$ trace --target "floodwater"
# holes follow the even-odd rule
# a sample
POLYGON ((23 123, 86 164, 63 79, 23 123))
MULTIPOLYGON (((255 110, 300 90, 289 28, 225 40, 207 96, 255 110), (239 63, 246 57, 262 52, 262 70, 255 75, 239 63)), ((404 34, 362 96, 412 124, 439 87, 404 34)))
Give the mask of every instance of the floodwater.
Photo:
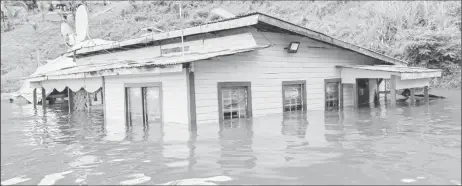
MULTIPOLYGON (((19 184, 36 185, 89 184, 160 184, 190 178, 209 178, 217 184, 401 184, 441 184, 460 185, 461 177, 461 90, 432 90, 433 94, 447 96, 447 99, 431 101, 430 105, 401 103, 394 109, 382 104, 373 108, 362 108, 358 110, 347 108, 340 112, 309 111, 305 114, 296 113, 255 118, 243 121, 220 125, 215 123, 199 124, 197 133, 189 135, 187 126, 183 124, 165 123, 163 127, 154 127, 147 129, 135 129, 126 133, 123 141, 110 141, 103 120, 103 110, 94 108, 90 113, 78 112, 69 115, 65 106, 57 106, 43 110, 40 105, 35 111, 31 105, 21 105, 5 102, 1 102, 1 177, 2 185, 19 184)), ((207 184, 197 180, 190 180, 184 184, 207 184)))

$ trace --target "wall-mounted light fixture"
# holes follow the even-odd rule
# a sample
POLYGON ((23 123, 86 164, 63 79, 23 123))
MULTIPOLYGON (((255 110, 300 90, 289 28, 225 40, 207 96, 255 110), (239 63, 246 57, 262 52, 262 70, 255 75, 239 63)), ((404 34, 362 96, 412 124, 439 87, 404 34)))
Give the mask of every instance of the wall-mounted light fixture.
POLYGON ((288 47, 284 48, 287 49, 288 49, 288 53, 296 53, 298 50, 300 43, 301 42, 291 42, 288 47))

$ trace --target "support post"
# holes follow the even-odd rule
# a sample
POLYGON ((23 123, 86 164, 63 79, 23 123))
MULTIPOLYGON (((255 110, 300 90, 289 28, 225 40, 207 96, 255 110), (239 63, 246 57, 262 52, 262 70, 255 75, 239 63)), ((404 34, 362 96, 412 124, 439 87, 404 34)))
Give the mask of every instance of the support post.
POLYGON ((387 93, 388 95, 387 90, 387 80, 384 80, 384 100, 386 104, 387 102, 387 93))
MULTIPOLYGON (((104 88, 102 87, 100 92, 101 94, 101 103, 103 106, 104 102, 103 96, 104 92, 103 93, 104 88)), ((103 81, 104 81, 104 80, 103 79, 103 81)))
POLYGON ((381 79, 376 79, 377 81, 377 86, 376 91, 377 89, 376 94, 376 100, 374 100, 378 103, 380 103, 380 85, 382 81, 381 79))
POLYGON ((37 88, 34 88, 33 91, 33 102, 34 110, 36 108, 37 104, 37 88))
POLYGON ((88 97, 89 102, 89 106, 92 106, 92 94, 94 93, 88 93, 89 99, 88 97))
POLYGON ((195 81, 194 74, 193 63, 188 63, 185 69, 186 80, 187 82, 187 86, 188 92, 187 90, 188 109, 189 127, 188 127, 190 132, 197 131, 196 111, 195 89, 195 81))
POLYGON ((70 99, 68 98, 70 98, 69 94, 70 96, 69 89, 67 86, 68 101, 68 113, 70 114, 71 111, 70 106, 70 99))
POLYGON ((410 93, 411 105, 414 105, 415 103, 415 89, 414 88, 410 88, 410 93))
POLYGON ((46 93, 44 88, 42 86, 42 108, 45 108, 46 104, 46 93))
POLYGON ((103 115, 104 126, 106 126, 107 115, 106 114, 106 107, 105 105, 106 101, 104 100, 106 96, 105 95, 105 78, 106 77, 102 76, 102 88, 101 92, 102 90, 101 97, 102 97, 101 101, 103 108, 103 113, 104 117, 103 115))
POLYGON ((68 87, 68 97, 69 111, 70 113, 73 109, 73 103, 74 105, 73 100, 74 102, 73 98, 73 94, 72 90, 68 87))
POLYGON ((357 85, 355 82, 353 85, 353 97, 354 101, 353 102, 354 108, 358 108, 358 94, 357 85))
POLYGON ((344 102, 343 93, 343 85, 341 82, 339 85, 339 108, 342 109, 343 109, 344 102))
POLYGON ((86 93, 86 111, 89 111, 90 107, 90 93, 86 90, 85 89, 86 93))
POLYGON ((390 88, 391 102, 391 106, 396 106, 396 75, 391 75, 390 82, 390 88))
MULTIPOLYGON (((73 62, 76 63, 76 51, 73 51, 73 62)), ((74 19, 75 21, 75 18, 74 19)))
POLYGON ((429 97, 428 86, 425 86, 424 89, 424 95, 425 103, 427 103, 428 105, 429 101, 429 97))

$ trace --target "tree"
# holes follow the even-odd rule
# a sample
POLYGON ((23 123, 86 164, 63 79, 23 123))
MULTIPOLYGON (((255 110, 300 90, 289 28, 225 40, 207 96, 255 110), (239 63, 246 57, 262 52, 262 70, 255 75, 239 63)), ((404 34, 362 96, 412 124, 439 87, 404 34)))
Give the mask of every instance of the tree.
POLYGON ((15 24, 16 18, 18 18, 20 14, 20 11, 25 11, 29 8, 28 7, 24 2, 20 1, 1 1, 1 10, 2 20, 4 23, 4 27, 3 31, 7 32, 13 30, 15 24))

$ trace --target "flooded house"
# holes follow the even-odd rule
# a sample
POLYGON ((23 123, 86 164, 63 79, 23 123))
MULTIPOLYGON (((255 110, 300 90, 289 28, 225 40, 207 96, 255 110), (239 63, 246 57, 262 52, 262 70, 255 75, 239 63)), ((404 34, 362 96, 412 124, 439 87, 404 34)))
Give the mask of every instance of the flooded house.
POLYGON ((268 115, 311 110, 334 110, 349 106, 354 107, 371 104, 380 97, 379 92, 388 92, 392 105, 396 103, 396 90, 409 88, 413 100, 414 89, 424 87, 428 102, 428 87, 430 78, 441 76, 441 70, 407 67, 405 62, 331 37, 259 12, 201 25, 163 33, 150 33, 138 38, 117 42, 108 41, 96 43, 87 40, 88 45, 77 45, 58 58, 27 78, 33 88, 43 90, 42 94, 56 90, 60 92, 69 91, 69 108, 74 110, 84 108, 92 99, 97 98, 103 106, 106 127, 114 132, 124 132, 126 128, 137 126, 148 126, 152 127, 177 123, 187 125, 193 130, 199 129, 202 123, 218 123, 241 118, 262 117, 268 115), (385 79, 391 84, 388 91, 384 90, 385 79))

